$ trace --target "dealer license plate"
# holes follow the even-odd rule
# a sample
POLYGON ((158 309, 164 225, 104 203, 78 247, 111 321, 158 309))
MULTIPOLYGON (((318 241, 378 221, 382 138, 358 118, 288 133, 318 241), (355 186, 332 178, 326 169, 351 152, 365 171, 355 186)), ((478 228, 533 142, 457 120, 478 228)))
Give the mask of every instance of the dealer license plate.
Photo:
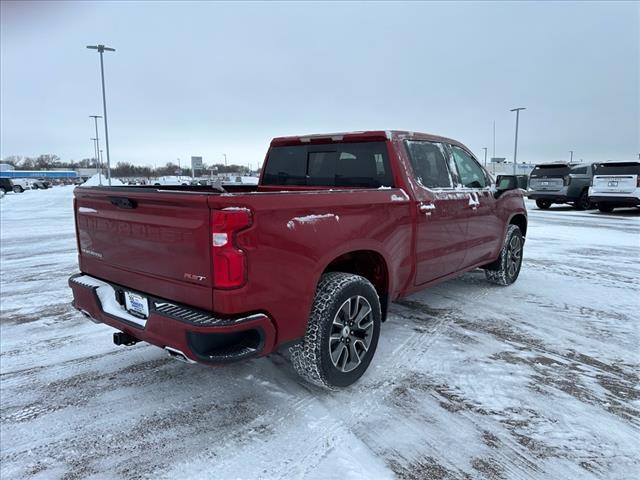
POLYGON ((149 311, 148 302, 147 298, 138 294, 128 291, 124 291, 125 306, 126 310, 131 314, 140 318, 146 319, 149 315, 149 311))

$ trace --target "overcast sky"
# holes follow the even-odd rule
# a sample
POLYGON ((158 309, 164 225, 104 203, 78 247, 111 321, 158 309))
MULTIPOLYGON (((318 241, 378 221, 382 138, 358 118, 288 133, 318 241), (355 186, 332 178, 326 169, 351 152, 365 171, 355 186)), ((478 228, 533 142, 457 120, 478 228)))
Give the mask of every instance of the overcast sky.
POLYGON ((202 154, 206 163, 220 162, 226 152, 230 162, 255 165, 261 161, 272 136, 371 129, 396 129, 422 131, 457 138, 482 158, 485 145, 492 155, 492 124, 496 122, 496 155, 512 159, 515 116, 508 109, 518 106, 528 107, 520 116, 519 161, 566 160, 573 149, 577 160, 636 159, 640 150, 640 3, 405 3, 156 3, 148 2, 1 3, 1 156, 55 153, 65 160, 92 157, 93 125, 87 115, 102 113, 98 54, 84 46, 101 42, 118 50, 105 56, 111 160, 151 165, 202 154))

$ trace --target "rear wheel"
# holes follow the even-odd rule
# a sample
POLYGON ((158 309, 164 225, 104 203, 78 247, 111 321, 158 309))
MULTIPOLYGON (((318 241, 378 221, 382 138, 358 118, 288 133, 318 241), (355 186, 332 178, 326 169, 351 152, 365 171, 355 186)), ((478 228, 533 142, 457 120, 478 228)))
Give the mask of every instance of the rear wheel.
POLYGON ((518 277, 522 262, 524 239, 518 226, 512 224, 508 227, 502 250, 498 260, 485 269, 485 275, 488 281, 499 285, 506 286, 515 282, 518 277))
POLYGON ((6 191, 4 187, 0 187, 0 194, 4 195, 5 193, 6 195, 6 191))
POLYGON ((16 193, 20 193, 24 192, 24 190, 22 186, 16 185, 13 187, 13 191, 16 193))
POLYGON ((614 208, 612 206, 608 205, 599 205, 598 208, 600 212, 605 213, 610 213, 612 212, 614 208))
POLYGON ((588 190, 584 190, 586 191, 583 191, 578 200, 575 202, 574 207, 578 210, 588 210, 592 208, 593 208, 593 206, 589 199, 588 192, 588 190))
POLYGON ((544 210, 549 209, 552 204, 553 203, 549 200, 543 199, 538 199, 537 201, 536 199, 536 204, 539 209, 543 209, 544 210))
POLYGON ((319 386, 331 389, 349 386, 358 380, 368 368, 376 349, 380 331, 381 313, 379 298, 375 289, 369 281, 361 276, 339 272, 333 272, 323 275, 317 288, 315 298, 305 336, 301 342, 290 348, 290 356, 294 369, 304 379, 319 386))

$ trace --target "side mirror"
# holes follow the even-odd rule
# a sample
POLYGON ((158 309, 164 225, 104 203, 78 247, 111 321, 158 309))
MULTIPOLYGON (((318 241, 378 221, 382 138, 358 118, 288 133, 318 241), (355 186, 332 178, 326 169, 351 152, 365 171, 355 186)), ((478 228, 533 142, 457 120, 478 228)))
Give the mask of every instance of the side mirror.
POLYGON ((498 175, 496 182, 496 187, 495 198, 497 198, 505 192, 510 190, 514 190, 519 188, 518 181, 517 177, 513 175, 498 175))

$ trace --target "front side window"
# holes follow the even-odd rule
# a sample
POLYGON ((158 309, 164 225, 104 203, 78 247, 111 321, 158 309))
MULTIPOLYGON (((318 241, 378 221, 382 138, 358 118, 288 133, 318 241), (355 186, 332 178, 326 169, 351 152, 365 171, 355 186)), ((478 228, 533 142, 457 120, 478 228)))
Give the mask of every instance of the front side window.
POLYGON ((487 179, 483 169, 480 166, 466 151, 459 147, 455 146, 451 146, 453 159, 457 169, 460 181, 465 188, 485 188, 487 185, 487 179))
POLYGON ((450 188, 453 186, 447 163, 447 159, 448 155, 443 145, 439 143, 427 141, 419 141, 407 140, 406 145, 409 155, 409 157, 415 177, 422 186, 429 188, 450 188))

